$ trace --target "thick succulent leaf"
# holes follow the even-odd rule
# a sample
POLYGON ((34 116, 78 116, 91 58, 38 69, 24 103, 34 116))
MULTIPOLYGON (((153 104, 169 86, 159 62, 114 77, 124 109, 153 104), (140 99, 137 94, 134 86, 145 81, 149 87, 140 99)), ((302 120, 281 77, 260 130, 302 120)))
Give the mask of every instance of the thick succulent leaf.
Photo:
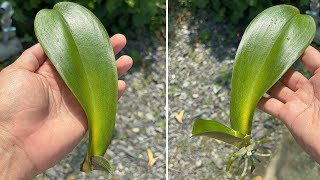
POLYGON ((89 144, 87 161, 90 161, 90 156, 103 156, 107 148, 111 141, 114 128, 117 100, 117 72, 113 50, 109 37, 105 29, 99 20, 87 9, 77 4, 69 2, 62 2, 57 4, 51 9, 46 9, 39 11, 35 19, 35 33, 42 47, 64 81, 80 103, 84 109, 88 119, 89 137, 89 144))
POLYGON ((225 142, 236 146, 240 148, 241 147, 248 144, 250 140, 250 136, 246 136, 239 132, 234 130, 219 122, 212 120, 206 120, 197 118, 194 123, 193 126, 192 132, 192 136, 206 136, 214 138, 225 142))
POLYGON ((247 28, 242 38, 236 55, 232 79, 232 84, 230 108, 230 112, 231 128, 246 135, 251 135, 253 114, 259 100, 267 90, 271 88, 297 59, 301 56, 304 51, 311 42, 315 34, 315 23, 312 17, 300 14, 298 9, 292 6, 286 5, 278 5, 267 9, 258 15, 250 24, 247 28))

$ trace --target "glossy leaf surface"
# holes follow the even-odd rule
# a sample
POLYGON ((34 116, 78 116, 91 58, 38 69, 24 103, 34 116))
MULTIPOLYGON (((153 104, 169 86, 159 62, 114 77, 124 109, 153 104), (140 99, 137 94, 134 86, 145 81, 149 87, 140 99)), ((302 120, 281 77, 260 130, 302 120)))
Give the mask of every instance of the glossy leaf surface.
POLYGON ((271 88, 289 68, 301 55, 314 38, 316 26, 312 17, 307 15, 301 15, 298 9, 292 6, 286 5, 278 5, 267 9, 258 15, 248 26, 243 36, 237 51, 232 78, 232 83, 230 107, 231 128, 244 134, 251 134, 253 114, 258 102, 267 90, 271 88))
MULTIPOLYGON (((35 32, 40 44, 62 78, 84 109, 88 119, 89 141, 88 153, 84 165, 84 169, 87 173, 92 169, 91 158, 95 156, 103 156, 107 148, 111 141, 114 128, 118 93, 117 80, 117 72, 113 50, 109 37, 105 29, 99 20, 87 9, 75 3, 67 2, 56 3, 52 10, 46 9, 39 11, 35 19, 35 32)), ((100 163, 99 167, 104 167, 100 163)))

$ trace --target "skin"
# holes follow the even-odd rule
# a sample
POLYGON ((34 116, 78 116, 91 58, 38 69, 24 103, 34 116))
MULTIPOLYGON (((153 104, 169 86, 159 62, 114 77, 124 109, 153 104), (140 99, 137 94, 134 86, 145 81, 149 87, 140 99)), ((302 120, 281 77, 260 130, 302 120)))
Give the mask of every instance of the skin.
MULTIPOLYGON (((4 69, 0 73, 0 173, 0 177, 7 179, 32 179, 38 174, 53 166, 65 157, 68 153, 72 151, 84 136, 87 130, 87 121, 85 113, 78 102, 63 81, 48 58, 47 58, 40 45, 37 44, 28 49, 11 65, 4 69)), ((119 77, 128 71, 132 65, 132 59, 128 56, 123 55, 116 61, 119 77)), ((111 41, 115 55, 126 45, 126 39, 122 34, 112 36, 111 41)), ((119 98, 125 89, 125 82, 119 79, 118 86, 119 98)))
POLYGON ((292 69, 290 69, 267 93, 272 97, 268 98, 264 97, 260 100, 258 108, 269 114, 274 116, 281 120, 287 127, 295 139, 304 150, 316 161, 320 164, 320 143, 319 139, 320 135, 320 72, 320 52, 314 48, 309 46, 301 57, 301 60, 306 69, 311 72, 313 75, 309 80, 300 73, 292 69))

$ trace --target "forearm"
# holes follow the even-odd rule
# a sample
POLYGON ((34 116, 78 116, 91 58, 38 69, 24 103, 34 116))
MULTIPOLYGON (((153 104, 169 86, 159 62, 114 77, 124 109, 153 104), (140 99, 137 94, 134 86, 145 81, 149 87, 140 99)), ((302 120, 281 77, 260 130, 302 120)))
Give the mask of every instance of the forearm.
POLYGON ((5 131, 1 130, 0 130, 0 179, 33 179, 36 175, 35 171, 34 171, 32 163, 27 159, 24 151, 15 142, 14 138, 11 138, 5 131))

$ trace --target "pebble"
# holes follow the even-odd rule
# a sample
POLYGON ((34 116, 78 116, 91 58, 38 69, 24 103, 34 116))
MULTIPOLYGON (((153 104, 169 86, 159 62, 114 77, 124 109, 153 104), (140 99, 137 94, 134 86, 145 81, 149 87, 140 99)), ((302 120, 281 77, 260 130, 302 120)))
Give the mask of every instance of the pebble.
POLYGON ((216 157, 212 158, 212 160, 216 166, 217 167, 220 169, 224 168, 223 167, 224 161, 218 156, 214 156, 216 157))
POLYGON ((153 114, 151 113, 147 113, 146 115, 146 119, 149 120, 155 120, 153 114))
POLYGON ((202 162, 203 161, 199 160, 195 162, 197 163, 194 165, 198 168, 202 166, 202 162))
POLYGON ((196 99, 197 98, 199 97, 199 94, 193 94, 192 97, 196 99))
POLYGON ((136 133, 140 132, 140 129, 138 128, 132 128, 132 130, 135 134, 136 133))
POLYGON ((59 172, 55 171, 55 169, 51 168, 46 171, 46 175, 50 176, 51 177, 58 177, 58 173, 59 172))

